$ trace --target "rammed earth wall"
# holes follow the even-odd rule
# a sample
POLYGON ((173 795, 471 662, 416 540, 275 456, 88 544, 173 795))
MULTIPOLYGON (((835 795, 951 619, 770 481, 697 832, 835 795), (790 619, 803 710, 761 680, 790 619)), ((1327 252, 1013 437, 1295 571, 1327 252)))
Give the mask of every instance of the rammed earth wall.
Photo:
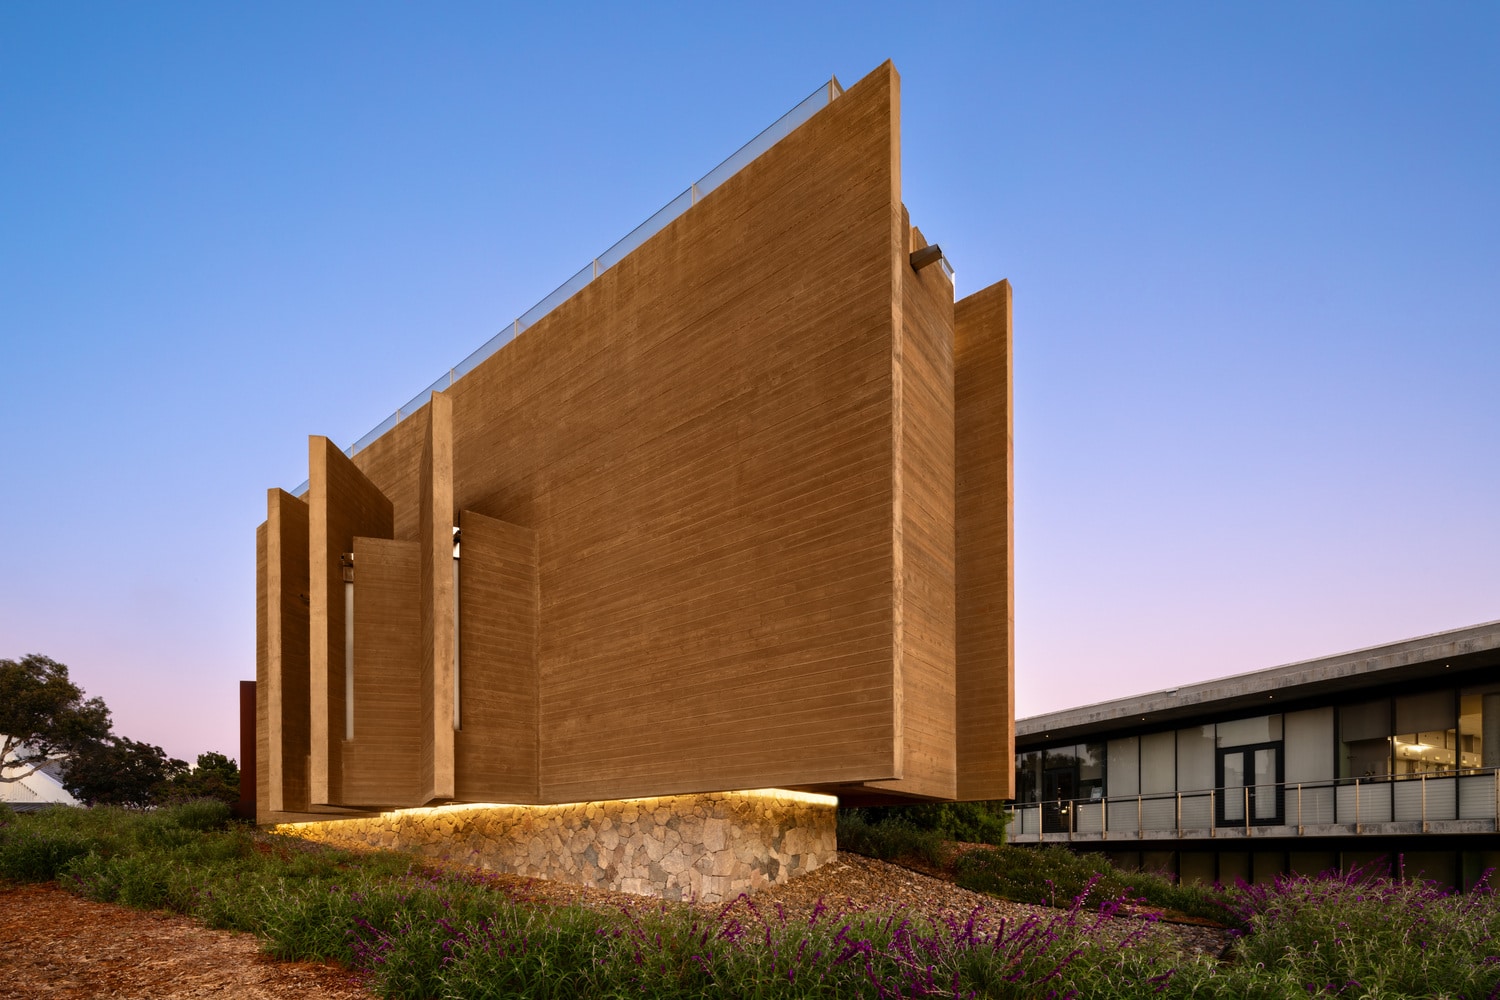
POLYGON ((827 800, 772 790, 700 794, 551 806, 456 806, 396 811, 369 818, 278 825, 274 830, 337 846, 386 848, 503 871, 675 900, 689 898, 713 903, 786 881, 831 859, 836 849, 835 806, 827 800))

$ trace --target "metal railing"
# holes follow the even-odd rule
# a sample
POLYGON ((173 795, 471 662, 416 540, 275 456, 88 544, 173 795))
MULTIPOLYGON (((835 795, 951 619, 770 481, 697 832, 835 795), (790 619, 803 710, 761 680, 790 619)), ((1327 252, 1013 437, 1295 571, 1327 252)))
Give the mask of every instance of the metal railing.
POLYGON ((1436 822, 1473 821, 1489 824, 1485 829, 1500 831, 1500 769, 1490 768, 1387 776, 1269 784, 1166 793, 1013 804, 1008 837, 1030 839, 1117 839, 1210 838, 1225 834, 1250 837, 1269 829, 1277 836, 1302 835, 1310 827, 1344 827, 1330 832, 1360 834, 1379 824, 1419 824, 1424 833, 1436 822))
MULTIPOLYGON (((432 392, 444 390, 629 254, 843 93, 837 78, 832 78, 676 197, 501 330, 347 448, 345 452, 350 458, 426 404, 432 392)), ((290 492, 300 496, 306 492, 310 483, 306 481, 290 492)))

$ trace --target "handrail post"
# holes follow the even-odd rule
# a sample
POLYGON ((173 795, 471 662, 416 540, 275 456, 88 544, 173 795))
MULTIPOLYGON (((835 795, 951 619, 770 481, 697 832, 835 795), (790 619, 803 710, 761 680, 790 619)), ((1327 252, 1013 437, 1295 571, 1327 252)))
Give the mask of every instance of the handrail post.
MULTIPOLYGON (((1427 807, 1426 772, 1422 772, 1419 780, 1420 790, 1421 820, 1422 832, 1427 833, 1428 829, 1427 807)), ((1392 818, 1394 821, 1394 808, 1392 818)))
POLYGON ((1179 839, 1182 837, 1182 796, 1179 790, 1176 794, 1175 812, 1176 834, 1179 839))
POLYGON ((1251 821, 1250 786, 1246 785, 1243 789, 1245 832, 1247 838, 1251 836, 1251 821))
POLYGON ((1354 788, 1354 825, 1356 834, 1362 833, 1362 824, 1360 796, 1360 779, 1355 777, 1354 788))
POLYGON ((1068 831, 1070 843, 1074 838, 1076 829, 1076 820, 1078 809, 1078 800, 1070 800, 1068 809, 1069 815, 1069 829, 1068 831))
MULTIPOLYGON (((1217 822, 1216 803, 1216 788, 1209 789, 1209 803, 1210 819, 1209 830, 1211 839, 1216 837, 1217 822)), ((1500 818, 1500 798, 1497 798, 1497 818, 1500 818)), ((1497 791, 1497 796, 1500 796, 1500 791, 1497 791)), ((1497 820, 1497 825, 1500 825, 1500 820, 1497 820)), ((1497 789, 1500 789, 1500 785, 1497 785, 1497 789)))
POLYGON ((1137 840, 1144 839, 1143 820, 1143 799, 1138 792, 1137 797, 1137 840))
POLYGON ((1303 833, 1303 813, 1302 782, 1297 782, 1297 832, 1300 837, 1303 833))
POLYGON ((1100 804, 1101 806, 1101 840, 1108 840, 1108 802, 1107 797, 1101 796, 1100 804))

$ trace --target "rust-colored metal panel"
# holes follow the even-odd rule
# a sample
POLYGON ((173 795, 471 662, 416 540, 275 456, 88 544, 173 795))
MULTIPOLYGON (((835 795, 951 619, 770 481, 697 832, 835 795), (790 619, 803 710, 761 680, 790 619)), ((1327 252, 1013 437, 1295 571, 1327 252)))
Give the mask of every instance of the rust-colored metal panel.
POLYGON ((536 540, 533 530, 465 511, 461 515, 461 558, 459 562, 459 727, 455 734, 456 797, 464 801, 538 803, 538 702, 536 650, 539 601, 536 540))
POLYGON ((256 817, 258 792, 257 783, 257 744, 259 740, 257 723, 257 681, 240 681, 239 687, 240 726, 239 753, 239 798, 233 812, 236 817, 254 822, 256 817))
POLYGON ((268 813, 308 809, 309 802, 308 764, 310 743, 309 686, 309 514, 307 504, 281 489, 269 489, 266 541, 266 713, 257 726, 265 728, 267 747, 268 813))
POLYGON ((354 623, 353 670, 353 737, 342 746, 342 802, 351 806, 396 807, 421 805, 419 766, 422 721, 420 688, 421 630, 418 542, 358 537, 354 539, 352 592, 354 623))
POLYGON ((422 450, 419 507, 420 607, 421 617, 420 701, 422 718, 419 748, 419 791, 422 801, 445 800, 454 797, 454 685, 453 662, 457 637, 453 567, 454 490, 453 467, 453 413, 451 397, 435 392, 426 407, 427 439, 422 450))
POLYGON ((343 803, 341 787, 342 751, 346 726, 346 616, 343 555, 352 552, 355 537, 391 538, 394 512, 391 502, 327 437, 313 436, 309 441, 308 537, 310 596, 309 632, 310 798, 312 805, 337 805, 343 803))
POLYGON ((1014 578, 1013 574, 1012 355, 1011 286, 1003 280, 957 302, 955 309, 955 392, 957 443, 957 645, 956 649, 958 798, 962 800, 1002 799, 1014 796, 1014 578))
POLYGON ((268 523, 262 522, 256 530, 256 661, 254 748, 255 756, 255 814, 263 816, 270 814, 268 696, 269 649, 268 636, 269 603, 268 554, 268 523))

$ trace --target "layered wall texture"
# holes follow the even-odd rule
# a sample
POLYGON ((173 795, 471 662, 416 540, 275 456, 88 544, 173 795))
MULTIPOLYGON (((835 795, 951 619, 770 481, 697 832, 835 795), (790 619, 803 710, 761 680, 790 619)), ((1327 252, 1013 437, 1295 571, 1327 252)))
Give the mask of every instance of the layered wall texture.
POLYGON ((943 267, 915 268, 911 254, 927 245, 900 202, 899 79, 888 63, 836 99, 518 337, 352 458, 314 436, 306 496, 272 490, 258 542, 258 739, 267 757, 258 794, 262 822, 304 820, 450 802, 548 805, 777 787, 829 793, 857 802, 1005 798, 1011 793, 1013 591, 1010 566, 1010 296, 1004 281, 958 302, 943 267))

